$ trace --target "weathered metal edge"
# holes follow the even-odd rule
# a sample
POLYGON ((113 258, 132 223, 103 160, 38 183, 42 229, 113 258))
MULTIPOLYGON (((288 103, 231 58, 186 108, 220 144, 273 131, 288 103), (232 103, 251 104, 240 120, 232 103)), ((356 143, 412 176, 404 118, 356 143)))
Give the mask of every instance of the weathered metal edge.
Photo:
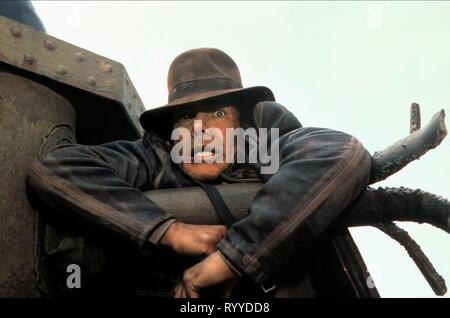
POLYGON ((0 15, 0 61, 7 64, 32 73, 46 77, 54 81, 74 87, 93 94, 113 100, 121 104, 139 133, 143 132, 138 120, 140 115, 145 108, 124 67, 121 63, 115 61, 63 41, 13 20, 0 15))

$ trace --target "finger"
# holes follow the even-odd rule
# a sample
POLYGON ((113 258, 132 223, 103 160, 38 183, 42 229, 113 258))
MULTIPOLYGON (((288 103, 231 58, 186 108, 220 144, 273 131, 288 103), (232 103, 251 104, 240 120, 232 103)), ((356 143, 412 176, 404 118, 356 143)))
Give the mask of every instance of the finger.
POLYGON ((217 225, 213 227, 215 227, 215 231, 216 230, 219 232, 224 236, 225 236, 227 229, 227 227, 223 225, 217 225))
POLYGON ((176 288, 175 286, 175 291, 174 298, 180 298, 180 291, 179 284, 177 284, 176 288))
POLYGON ((181 297, 184 298, 188 298, 188 294, 187 294, 185 285, 183 284, 181 288, 181 297))
POLYGON ((227 228, 227 226, 223 225, 210 225, 210 227, 221 230, 226 230, 227 228))
POLYGON ((225 235, 227 230, 227 227, 224 225, 206 225, 201 227, 202 230, 217 232, 218 232, 225 235))
POLYGON ((186 297, 183 284, 181 283, 180 282, 177 286, 175 298, 186 298, 186 297))

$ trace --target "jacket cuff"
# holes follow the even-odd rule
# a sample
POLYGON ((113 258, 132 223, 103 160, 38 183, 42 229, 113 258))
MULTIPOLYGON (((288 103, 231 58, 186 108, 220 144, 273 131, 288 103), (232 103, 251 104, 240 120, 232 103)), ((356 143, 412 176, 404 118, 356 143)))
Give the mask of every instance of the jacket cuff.
POLYGON ((149 242, 154 245, 157 245, 165 233, 168 229, 176 220, 173 218, 166 220, 156 227, 151 234, 148 239, 149 242))
POLYGON ((242 274, 226 256, 219 250, 217 252, 218 254, 221 258, 227 265, 237 276, 241 277, 242 275, 242 274))
POLYGON ((258 260, 251 256, 246 254, 234 244, 226 238, 217 244, 217 248, 220 253, 225 261, 230 267, 234 271, 240 276, 245 275, 249 276, 255 283, 260 284, 264 283, 271 275, 271 272, 268 266, 263 266, 258 260))

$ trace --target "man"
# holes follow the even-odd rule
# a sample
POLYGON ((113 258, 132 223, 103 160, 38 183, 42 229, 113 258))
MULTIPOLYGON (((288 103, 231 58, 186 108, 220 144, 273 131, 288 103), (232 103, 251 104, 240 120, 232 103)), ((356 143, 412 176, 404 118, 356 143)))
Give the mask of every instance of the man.
MULTIPOLYGON (((165 247, 178 254, 201 256, 185 270, 181 280, 174 286, 172 295, 176 297, 197 297, 217 287, 228 295, 240 277, 249 279, 267 290, 272 288, 271 280, 280 268, 288 263, 292 254, 306 247, 324 231, 367 185, 371 163, 371 157, 357 139, 344 133, 322 128, 303 128, 297 119, 285 108, 275 102, 272 92, 266 87, 243 88, 239 71, 233 60, 225 53, 217 49, 203 48, 184 52, 171 63, 168 76, 169 104, 144 112, 139 120, 146 132, 142 140, 113 142, 96 146, 66 145, 58 147, 31 167, 27 180, 28 184, 42 201, 56 214, 75 221, 76 227, 90 237, 111 237, 129 243, 142 253, 165 247), (229 226, 193 225, 179 222, 143 195, 144 190, 202 185, 219 213, 227 212, 220 197, 209 184, 263 181, 264 185, 253 200, 246 218, 229 226), (255 162, 236 162, 235 158, 242 149, 233 145, 226 130, 238 128, 257 128, 260 135, 267 128, 270 154, 279 156, 277 172, 261 173, 268 163, 259 159, 255 162), (189 139, 194 140, 194 152, 184 157, 190 159, 175 164, 172 149, 189 139), (215 148, 215 152, 205 150, 205 140, 195 149, 195 139, 211 128, 217 132, 214 139, 223 146, 215 148), (173 142, 173 128, 182 128, 190 134, 173 142), (206 160, 220 152, 226 160, 216 161, 206 160)), ((160 260, 155 254, 151 262, 160 260)))

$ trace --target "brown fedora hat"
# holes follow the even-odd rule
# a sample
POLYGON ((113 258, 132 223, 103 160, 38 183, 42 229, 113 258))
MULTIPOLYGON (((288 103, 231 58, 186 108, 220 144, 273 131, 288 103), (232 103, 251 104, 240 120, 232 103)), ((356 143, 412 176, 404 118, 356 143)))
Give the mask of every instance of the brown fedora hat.
POLYGON ((155 132, 167 136, 168 131, 172 131, 171 120, 176 112, 187 107, 206 105, 213 105, 217 103, 231 103, 242 110, 243 107, 249 109, 260 101, 275 101, 274 95, 269 88, 262 86, 243 88, 239 70, 232 58, 222 51, 214 48, 199 48, 187 51, 177 56, 171 64, 169 69, 167 82, 168 88, 168 103, 160 107, 148 110, 142 113, 140 117, 140 123, 145 130, 155 132))

